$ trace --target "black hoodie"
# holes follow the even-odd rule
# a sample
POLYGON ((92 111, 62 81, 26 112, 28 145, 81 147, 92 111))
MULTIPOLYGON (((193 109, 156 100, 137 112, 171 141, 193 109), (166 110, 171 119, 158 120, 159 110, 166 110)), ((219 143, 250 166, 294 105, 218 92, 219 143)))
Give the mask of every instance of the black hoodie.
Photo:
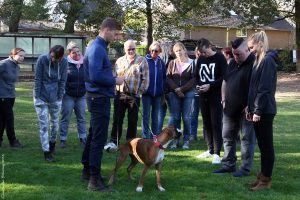
POLYGON ((269 51, 266 55, 262 60, 259 65, 260 66, 255 65, 252 70, 252 74, 250 84, 248 99, 248 108, 250 112, 256 114, 260 116, 264 114, 273 114, 275 115, 277 111, 276 106, 275 95, 277 79, 276 65, 277 57, 277 53, 273 51, 269 51))

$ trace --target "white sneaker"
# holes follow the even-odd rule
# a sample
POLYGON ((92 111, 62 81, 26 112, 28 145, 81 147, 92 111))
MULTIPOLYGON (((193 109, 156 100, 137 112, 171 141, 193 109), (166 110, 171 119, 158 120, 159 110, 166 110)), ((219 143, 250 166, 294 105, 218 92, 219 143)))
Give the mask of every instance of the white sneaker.
POLYGON ((173 141, 173 142, 171 146, 169 147, 172 149, 174 149, 178 148, 179 142, 179 141, 180 140, 176 139, 174 140, 173 141))
POLYGON ((117 151, 117 147, 116 144, 112 143, 114 142, 110 142, 108 143, 104 146, 104 150, 106 150, 108 152, 116 152, 117 151))
POLYGON ((206 151, 196 156, 196 158, 207 158, 212 157, 212 153, 211 155, 209 151, 210 150, 206 151))
POLYGON ((189 149, 189 141, 185 141, 182 147, 184 149, 189 149))
POLYGON ((212 164, 221 164, 221 159, 219 155, 215 154, 213 154, 212 157, 212 164))

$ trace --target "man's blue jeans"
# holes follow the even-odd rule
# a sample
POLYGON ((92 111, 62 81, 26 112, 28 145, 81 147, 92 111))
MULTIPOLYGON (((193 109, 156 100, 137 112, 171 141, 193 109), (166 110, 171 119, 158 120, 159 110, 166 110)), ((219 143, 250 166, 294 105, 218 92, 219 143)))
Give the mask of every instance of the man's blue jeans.
POLYGON ((253 123, 246 120, 244 112, 240 116, 234 117, 230 117, 223 113, 223 129, 222 133, 224 148, 224 155, 222 161, 224 168, 231 169, 235 169, 236 165, 237 156, 236 155, 236 138, 241 130, 241 159, 242 163, 239 170, 249 173, 251 169, 253 161, 255 147, 256 141, 255 133, 253 123))
POLYGON ((108 134, 108 130, 110 115, 110 97, 99 97, 95 98, 91 97, 87 97, 87 103, 88 109, 91 115, 89 133, 85 147, 82 157, 82 163, 86 169, 89 167, 91 175, 96 176, 101 175, 100 170, 101 172, 101 159, 102 161, 103 148, 106 142, 108 134))
POLYGON ((170 116, 169 125, 173 126, 177 128, 180 128, 181 118, 183 119, 184 131, 183 130, 184 137, 184 141, 188 141, 189 139, 191 127, 191 122, 192 106, 194 102, 194 92, 193 90, 185 93, 185 97, 184 98, 180 98, 175 94, 177 93, 171 92, 169 93, 170 111, 170 116))
POLYGON ((60 126, 60 140, 62 140, 66 141, 67 139, 69 125, 71 118, 73 110, 74 109, 77 121, 77 128, 78 138, 86 139, 86 127, 85 114, 86 102, 86 98, 85 96, 79 97, 73 97, 66 94, 65 94, 62 101, 61 115, 60 126))
POLYGON ((149 135, 149 128, 151 127, 151 129, 153 133, 153 134, 158 135, 160 130, 159 129, 158 125, 159 121, 159 115, 161 111, 162 107, 161 102, 161 96, 155 97, 153 97, 149 95, 143 95, 142 98, 143 110, 142 129, 142 137, 145 138, 152 138, 152 134, 150 133, 149 135), (150 125, 150 112, 151 114, 151 126, 150 125))

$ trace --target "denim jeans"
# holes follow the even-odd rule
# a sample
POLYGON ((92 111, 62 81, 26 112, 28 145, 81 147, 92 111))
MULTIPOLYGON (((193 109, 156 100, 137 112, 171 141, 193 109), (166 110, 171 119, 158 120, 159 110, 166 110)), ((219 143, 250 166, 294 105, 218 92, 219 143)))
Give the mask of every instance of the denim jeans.
POLYGON ((91 115, 89 132, 86 144, 83 152, 82 159, 82 163, 86 169, 90 169, 91 175, 96 176, 101 175, 100 170, 101 172, 101 163, 103 151, 103 148, 105 144, 107 139, 109 122, 110 114, 110 97, 99 97, 95 98, 91 97, 87 97, 87 102, 88 110, 91 115))
POLYGON ((149 135, 149 128, 151 127, 151 129, 153 133, 153 134, 158 135, 160 131, 158 125, 159 121, 159 117, 160 111, 162 107, 161 102, 161 96, 155 97, 153 97, 149 95, 143 95, 142 98, 143 110, 142 129, 142 137, 145 138, 152 138, 152 134, 150 133, 149 135), (150 125, 150 112, 151 114, 151 126, 150 125))
POLYGON ((9 141, 10 144, 14 144, 13 143, 16 139, 14 125, 14 115, 13 108, 15 100, 15 98, 0 98, 0 144, 3 140, 4 129, 5 130, 6 130, 7 137, 9 141))
POLYGON ((42 146, 42 150, 45 152, 49 152, 49 137, 48 133, 49 125, 49 120, 50 122, 50 141, 52 142, 56 142, 57 135, 59 127, 59 116, 61 108, 62 101, 56 101, 52 103, 48 103, 43 101, 44 100, 34 98, 34 104, 36 112, 38 117, 40 129, 39 128, 39 133, 42 146), (50 120, 49 118, 50 115, 50 120))
POLYGON ((237 158, 236 153, 236 138, 241 130, 241 163, 240 170, 249 173, 251 169, 253 161, 254 154, 256 142, 255 132, 254 130, 253 123, 246 120, 244 112, 240 116, 234 117, 230 117, 223 113, 223 129, 222 133, 224 148, 224 155, 222 161, 224 168, 235 169, 236 162, 237 158))
POLYGON ((189 91, 185 93, 185 97, 183 98, 179 98, 174 92, 170 92, 169 94, 170 110, 170 116, 169 125, 173 126, 177 128, 180 128, 181 118, 183 119, 184 131, 183 130, 184 138, 183 136, 184 141, 188 141, 189 139, 191 127, 191 121, 192 107, 194 100, 194 91, 189 91))
POLYGON ((200 110, 199 99, 199 95, 195 94, 194 98, 194 102, 192 111, 191 128, 191 136, 193 136, 197 137, 198 122, 198 118, 200 110))
POLYGON ((258 144, 261 154, 261 171, 263 175, 267 177, 271 177, 272 175, 274 165, 275 157, 273 142, 273 123, 275 115, 271 114, 263 114, 261 117, 260 121, 256 122, 253 123, 257 139, 258 144))
POLYGON ((65 94, 62 101, 61 117, 60 124, 60 140, 62 140, 66 141, 67 139, 69 125, 71 118, 73 110, 74 109, 77 121, 77 128, 78 138, 86 138, 86 127, 85 114, 86 102, 86 98, 85 96, 79 97, 73 97, 66 94, 65 94))

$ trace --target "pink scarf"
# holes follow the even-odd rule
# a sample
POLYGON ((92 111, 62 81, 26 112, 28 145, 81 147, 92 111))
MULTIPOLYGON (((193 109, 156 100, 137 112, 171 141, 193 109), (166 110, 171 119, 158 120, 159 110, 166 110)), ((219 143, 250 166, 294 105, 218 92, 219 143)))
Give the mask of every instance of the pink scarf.
POLYGON ((68 62, 76 65, 77 69, 79 69, 81 65, 82 63, 83 65, 83 56, 81 55, 80 59, 77 61, 73 60, 69 55, 67 58, 68 62))

